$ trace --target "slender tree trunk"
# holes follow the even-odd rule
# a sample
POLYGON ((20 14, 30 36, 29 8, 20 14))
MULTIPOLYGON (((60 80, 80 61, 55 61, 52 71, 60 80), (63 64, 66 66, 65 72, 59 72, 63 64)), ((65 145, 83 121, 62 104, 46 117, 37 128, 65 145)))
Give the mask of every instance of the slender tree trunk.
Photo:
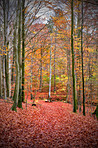
MULTIPOLYGON (((18 61, 18 49, 16 48, 16 27, 17 27, 17 22, 15 23, 15 28, 14 28, 15 30, 14 30, 14 51, 15 51, 16 81, 15 81, 15 90, 14 90, 14 96, 13 97, 14 102, 12 108, 11 108, 13 111, 17 111, 16 107, 17 107, 18 104, 18 97, 19 97, 19 61, 18 61)), ((17 15, 16 15, 17 16, 17 15)), ((16 18, 17 18, 17 17, 16 18)))
POLYGON ((18 104, 19 92, 19 84, 20 76, 19 73, 20 75, 19 70, 20 70, 19 67, 19 54, 18 56, 19 52, 18 48, 19 44, 19 41, 18 43, 18 47, 17 44, 17 26, 18 22, 17 24, 18 16, 18 11, 16 8, 16 18, 14 28, 14 44, 15 58, 16 74, 15 85, 15 86, 13 98, 14 102, 12 108, 10 108, 14 111, 17 111, 17 109, 16 109, 18 104))
POLYGON ((40 53, 41 57, 40 62, 40 93, 42 90, 42 59, 43 53, 43 49, 41 47, 41 52, 40 53))
MULTIPOLYGON (((9 97, 11 97, 11 66, 12 62, 11 64, 11 58, 12 54, 10 53, 13 51, 9 51, 9 97)), ((11 47, 12 43, 10 41, 9 44, 9 50, 11 47)))
POLYGON ((19 90, 18 103, 18 107, 21 108, 22 108, 22 92, 21 79, 21 74, 22 70, 21 65, 21 56, 22 58, 21 53, 21 2, 22 1, 18 0, 18 13, 19 17, 18 15, 19 20, 18 27, 18 55, 19 69, 19 90))
POLYGON ((54 55, 54 93, 56 90, 56 70, 55 65, 56 61, 55 63, 56 55, 56 31, 55 34, 55 42, 54 55))
MULTIPOLYGON (((15 60, 15 53, 14 49, 16 48, 13 48, 13 56, 12 63, 12 67, 11 72, 12 70, 11 75, 11 97, 13 96, 13 92, 14 90, 13 91, 14 85, 13 87, 14 83, 14 74, 15 68, 14 70, 15 60)), ((14 47, 14 43, 13 41, 13 45, 14 47)), ((13 33, 13 35, 14 35, 14 34, 13 33)))
POLYGON ((19 91, 19 69, 18 56, 18 51, 19 50, 15 49, 16 53, 15 52, 15 57, 16 71, 16 80, 15 85, 14 98, 14 102, 12 108, 12 110, 17 111, 16 106, 17 108, 18 103, 19 91))
POLYGON ((25 33, 24 29, 25 15, 25 0, 22 0, 22 99, 23 103, 25 99, 25 94, 24 90, 25 80, 24 76, 25 68, 25 36, 24 31, 25 33))
MULTIPOLYGON (((12 83, 13 95, 12 93, 13 97, 12 95, 13 99, 14 102, 15 98, 14 100, 15 97, 15 95, 16 89, 15 91, 16 87, 14 89, 14 86, 13 86, 15 82, 13 82, 14 78, 14 70, 15 70, 15 73, 16 73, 16 69, 15 69, 14 68, 14 62, 15 62, 15 67, 16 65, 15 59, 16 61, 16 22, 15 22, 14 26, 13 30, 14 28, 13 39, 14 37, 13 42, 13 63, 12 67, 13 65, 12 70, 12 83)), ((16 77, 15 80, 16 82, 16 77)), ((15 85, 16 85, 16 84, 15 83, 15 85)))
POLYGON ((51 41, 50 54, 50 69, 49 82, 49 99, 51 102, 51 66, 52 54, 51 49, 52 51, 52 38, 51 36, 51 41))
POLYGON ((80 50, 81 52, 80 39, 80 32, 81 34, 80 27, 80 11, 79 13, 80 9, 80 2, 78 5, 78 12, 77 25, 77 40, 78 38, 77 45, 78 49, 77 50, 77 56, 78 54, 77 61, 77 65, 78 69, 77 74, 77 100, 79 107, 79 112, 81 112, 81 72, 80 74, 81 70, 81 65, 80 67, 81 63, 81 56, 80 58, 81 53, 80 50))
MULTIPOLYGON (((31 54, 31 66, 32 64, 31 71, 31 87, 30 85, 31 93, 31 100, 33 99, 32 90, 33 92, 32 86, 33 86, 32 82, 33 84, 33 71, 32 73, 33 67, 33 54, 31 54)), ((28 85, 27 84, 27 86, 28 86, 28 85)))
POLYGON ((71 71, 70 64, 71 66, 70 59, 71 61, 70 56, 70 51, 71 50, 67 49, 67 72, 68 78, 67 91, 66 101, 69 102, 70 102, 69 98, 70 99, 69 95, 70 97, 70 87, 71 75, 71 71))
MULTIPOLYGON (((7 97, 11 96, 10 95, 9 92, 11 91, 9 90, 10 88, 9 84, 10 86, 9 79, 9 52, 8 50, 6 57, 6 81, 7 93, 7 97)), ((7 44, 7 48, 9 48, 9 41, 7 44)))
POLYGON ((2 95, 2 56, 0 54, 0 98, 2 95))
POLYGON ((6 52, 5 57, 5 79, 6 85, 5 83, 6 89, 6 93, 8 98, 9 96, 9 67, 8 69, 9 65, 9 58, 6 48, 8 48, 9 42, 6 40, 8 40, 7 36, 8 38, 7 33, 8 29, 7 31, 8 27, 8 21, 9 7, 9 0, 6 1, 6 0, 3 1, 3 5, 4 19, 4 42, 5 54, 6 52))
POLYGON ((2 59, 3 67, 3 89, 4 97, 6 100, 6 86, 5 73, 5 56, 3 56, 3 61, 2 59))
POLYGON ((82 65, 82 86, 83 100, 83 114, 85 117, 85 100, 84 87, 84 75, 83 62, 83 0, 82 1, 82 5, 81 10, 82 16, 81 29, 81 51, 82 65))
POLYGON ((74 66, 74 51, 73 47, 74 49, 73 42, 73 24, 74 26, 73 21, 73 0, 71 2, 71 44, 72 58, 72 71, 73 85, 73 112, 76 112, 76 100, 75 87, 75 79, 74 66))
MULTIPOLYGON (((6 55, 3 55, 3 86, 4 86, 3 90, 5 99, 6 99, 6 55)), ((5 1, 5 0, 3 2, 3 7, 4 21, 4 37, 3 35, 4 41, 4 53, 6 53, 6 9, 5 4, 6 6, 5 1)))
POLYGON ((88 65, 89 69, 89 91, 90 89, 89 93, 89 97, 91 108, 91 116, 92 114, 92 94, 93 90, 92 85, 92 71, 91 58, 91 53, 89 53, 89 61, 88 65))
POLYGON ((9 23, 8 25, 9 17, 9 0, 7 0, 6 4, 7 2, 6 6, 7 4, 7 15, 6 13, 7 17, 6 20, 7 18, 6 23, 6 31, 7 41, 6 42, 7 46, 6 44, 8 51, 6 57, 6 70, 5 68, 6 72, 6 83, 7 93, 7 97, 9 97, 10 93, 9 95, 10 89, 9 91, 10 87, 10 85, 9 81, 10 83, 9 78, 9 41, 8 37, 9 33, 9 23))

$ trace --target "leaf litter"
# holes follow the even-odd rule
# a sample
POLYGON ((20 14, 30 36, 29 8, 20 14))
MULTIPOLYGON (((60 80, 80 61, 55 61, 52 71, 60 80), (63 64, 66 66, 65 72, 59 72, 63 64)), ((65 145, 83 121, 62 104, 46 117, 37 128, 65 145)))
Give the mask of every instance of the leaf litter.
POLYGON ((30 105, 29 104, 26 111, 25 104, 24 102, 23 105, 23 109, 17 108, 17 112, 11 111, 11 108, 12 104, 8 103, 3 102, 5 101, 0 101, 0 148, 89 148, 97 148, 98 144, 98 121, 94 119, 89 116, 84 116, 80 114, 72 112, 72 105, 67 103, 59 102, 45 103, 45 102, 41 100, 37 105, 38 106, 34 107, 30 105))

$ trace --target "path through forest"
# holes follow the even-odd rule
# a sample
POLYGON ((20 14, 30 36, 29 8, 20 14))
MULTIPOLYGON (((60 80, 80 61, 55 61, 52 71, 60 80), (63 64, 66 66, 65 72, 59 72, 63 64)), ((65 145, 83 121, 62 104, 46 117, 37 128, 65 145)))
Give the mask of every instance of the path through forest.
POLYGON ((27 109, 26 111, 26 103, 23 103, 23 110, 18 108, 17 112, 11 111, 11 108, 12 104, 8 103, 1 99, 0 100, 0 148, 89 148, 96 148, 98 145, 98 139, 97 134, 98 124, 97 120, 94 119, 89 116, 84 116, 76 113, 76 114, 72 112, 72 105, 70 104, 65 103, 61 102, 57 102, 47 103, 43 101, 38 101, 37 106, 31 106, 31 104, 28 104, 27 109))

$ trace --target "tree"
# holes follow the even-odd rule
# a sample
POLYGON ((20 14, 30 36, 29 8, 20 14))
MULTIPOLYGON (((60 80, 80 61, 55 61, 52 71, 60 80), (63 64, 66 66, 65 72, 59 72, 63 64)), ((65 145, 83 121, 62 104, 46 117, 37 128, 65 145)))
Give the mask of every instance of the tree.
POLYGON ((52 54, 52 38, 51 36, 51 41, 50 54, 50 64, 49 73, 50 71, 49 78, 49 99, 51 102, 51 78, 52 72, 51 74, 52 70, 51 72, 51 66, 52 54))
POLYGON ((82 20, 81 25, 81 52, 82 66, 82 86, 83 100, 83 114, 85 117, 85 100, 84 87, 84 75, 83 62, 83 0, 82 1, 81 6, 82 4, 81 9, 82 20))
POLYGON ((43 52, 43 48, 41 46, 40 53, 41 57, 40 58, 40 89, 39 87, 41 93, 42 89, 42 62, 43 52))
MULTIPOLYGON (((6 24, 7 26, 6 21, 6 5, 5 7, 6 3, 5 0, 3 2, 3 8, 4 22, 4 32, 3 36, 4 42, 4 46, 3 44, 4 49, 3 49, 6 54, 6 24)), ((6 56, 4 53, 3 58, 3 63, 2 61, 3 65, 3 88, 4 86, 3 90, 5 99, 6 99, 6 56)))
MULTIPOLYGON (((2 59, 0 54, 0 86, 2 86, 2 59)), ((2 87, 0 87, 0 98, 2 95, 2 87)))
POLYGON ((21 56, 22 58, 21 51, 21 2, 22 1, 18 0, 18 55, 19 69, 19 89, 18 102, 18 107, 21 108, 22 108, 22 85, 21 87, 22 79, 22 70, 21 65, 22 67, 22 63, 21 56))
POLYGON ((55 41, 54 54, 54 93, 56 90, 56 35, 57 29, 56 27, 55 34, 55 41))
POLYGON ((80 14, 81 16, 80 3, 82 2, 78 1, 77 2, 75 8, 76 18, 75 16, 76 21, 76 25, 75 23, 76 28, 73 30, 75 30, 75 34, 74 36, 75 40, 74 44, 75 52, 75 67, 76 81, 76 88, 77 102, 77 109, 79 106, 79 112, 81 112, 81 73, 82 75, 81 70, 81 37, 80 39, 81 35, 81 28, 80 30, 81 26, 81 19, 80 14))
POLYGON ((24 75, 25 69, 25 30, 24 26, 25 20, 25 0, 22 0, 22 100, 24 103, 25 97, 25 91, 24 93, 25 87, 24 89, 25 81, 24 75))
POLYGON ((52 57, 52 38, 53 26, 53 22, 54 21, 50 20, 49 20, 48 24, 49 22, 48 27, 50 35, 50 41, 51 39, 50 43, 51 41, 50 45, 51 43, 50 48, 50 56, 49 69, 49 99, 51 102, 51 83, 52 69, 51 65, 52 57))
POLYGON ((74 26, 73 21, 73 16, 74 18, 73 9, 73 0, 71 2, 71 45, 72 59, 72 71, 73 85, 73 112, 76 112, 76 100, 75 87, 75 79, 74 66, 74 51, 73 47, 74 49, 73 44, 73 24, 74 26))
MULTIPOLYGON (((16 76, 15 87, 14 91, 13 100, 14 101, 13 105, 11 109, 15 111, 17 111, 16 106, 17 108, 18 102, 19 88, 19 67, 18 54, 18 50, 16 44, 16 30, 17 22, 15 22, 14 31, 14 46, 15 56, 15 60, 16 72, 16 76)), ((17 15, 16 14, 16 16, 17 16, 17 15)), ((16 20, 17 20, 17 19, 16 18, 16 20)))
POLYGON ((18 7, 16 11, 16 20, 14 28, 14 45, 15 57, 16 73, 16 77, 15 86, 13 98, 14 104, 13 102, 12 110, 17 111, 16 107, 19 106, 17 107, 22 108, 22 104, 21 89, 21 41, 20 36, 21 32, 20 34, 21 24, 21 2, 18 0, 18 7), (18 38, 18 44, 17 41, 17 36, 18 38), (18 30, 16 29, 17 27, 18 29, 18 30), (18 23, 17 21, 18 19, 18 23))

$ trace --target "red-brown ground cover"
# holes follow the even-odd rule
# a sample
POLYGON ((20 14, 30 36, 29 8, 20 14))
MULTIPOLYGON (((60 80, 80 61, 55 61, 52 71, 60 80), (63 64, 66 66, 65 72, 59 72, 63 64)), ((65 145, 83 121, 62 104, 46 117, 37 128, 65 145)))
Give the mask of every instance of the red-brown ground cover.
POLYGON ((0 148, 97 148, 98 144, 98 135, 97 131, 98 127, 98 121, 94 119, 89 116, 85 116, 75 113, 72 112, 72 105, 67 103, 59 102, 46 103, 43 101, 39 101, 36 107, 31 106, 31 104, 28 105, 26 111, 25 103, 23 103, 23 110, 18 108, 17 107, 17 112, 11 111, 11 108, 12 104, 4 102, 4 100, 0 99, 0 148))

